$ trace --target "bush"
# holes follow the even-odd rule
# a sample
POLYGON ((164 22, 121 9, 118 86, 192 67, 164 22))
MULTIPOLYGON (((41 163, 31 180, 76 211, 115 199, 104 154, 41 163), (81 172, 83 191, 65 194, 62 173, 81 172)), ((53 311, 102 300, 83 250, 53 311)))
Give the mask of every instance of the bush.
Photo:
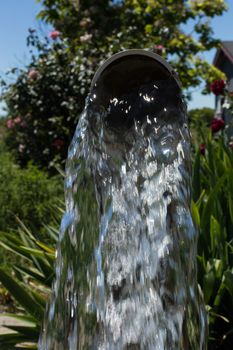
POLYGON ((197 109, 193 109, 188 112, 188 116, 190 131, 191 132, 192 144, 194 147, 202 143, 205 138, 205 137, 208 133, 211 122, 212 119, 215 113, 214 109, 205 107, 203 108, 197 109))
MULTIPOLYGON (((13 76, 16 81, 7 87, 3 96, 8 107, 8 118, 6 122, 7 130, 5 140, 9 150, 13 152, 19 164, 24 166, 30 161, 42 168, 48 168, 54 173, 54 163, 59 164, 66 159, 68 147, 74 132, 80 114, 84 106, 86 90, 82 90, 82 85, 90 84, 90 79, 86 82, 88 78, 88 70, 84 72, 80 66, 80 57, 72 59, 64 41, 57 41, 51 44, 48 37, 41 41, 32 29, 28 38, 28 45, 33 49, 37 51, 36 56, 33 56, 30 65, 24 69, 12 69, 13 76)), ((2 82, 3 85, 7 83, 2 82)))
POLYGON ((54 212, 53 207, 57 204, 59 199, 63 198, 63 190, 62 179, 58 176, 49 178, 47 174, 30 163, 26 168, 22 169, 14 163, 13 157, 2 149, 0 152, 0 194, 0 231, 4 231, 18 227, 14 216, 19 217, 28 227, 36 232, 40 231, 44 225, 51 224, 54 220, 54 212))

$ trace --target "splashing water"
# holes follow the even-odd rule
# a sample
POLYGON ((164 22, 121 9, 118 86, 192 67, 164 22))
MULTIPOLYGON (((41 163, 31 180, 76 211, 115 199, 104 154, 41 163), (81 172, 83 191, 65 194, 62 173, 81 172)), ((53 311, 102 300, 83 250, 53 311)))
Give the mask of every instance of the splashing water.
POLYGON ((39 350, 83 350, 88 349, 111 350, 129 349, 162 350, 193 350, 206 349, 206 316, 200 296, 196 279, 196 256, 197 234, 190 212, 190 151, 189 134, 186 122, 186 110, 180 94, 171 80, 159 81, 143 85, 122 96, 113 96, 103 103, 102 96, 98 96, 98 88, 88 97, 85 109, 81 117, 68 154, 65 186, 66 196, 66 211, 61 224, 59 243, 57 252, 56 277, 39 345, 39 350))

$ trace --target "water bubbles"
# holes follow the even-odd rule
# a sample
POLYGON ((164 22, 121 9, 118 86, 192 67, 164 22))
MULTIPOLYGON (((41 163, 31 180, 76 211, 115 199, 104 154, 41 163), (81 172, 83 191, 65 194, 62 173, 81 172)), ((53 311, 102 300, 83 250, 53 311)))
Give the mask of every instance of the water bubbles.
POLYGON ((148 85, 144 85, 123 96, 111 96, 106 105, 98 106, 98 91, 88 100, 70 148, 67 162, 66 191, 67 212, 62 219, 56 266, 56 278, 45 324, 39 347, 40 350, 80 350, 84 349, 105 350, 123 350, 127 349, 150 350, 169 350, 206 349, 205 340, 205 328, 206 320, 204 308, 200 300, 196 279, 196 247, 197 233, 192 221, 190 209, 190 162, 189 139, 186 123, 183 119, 183 107, 175 101, 167 98, 172 89, 168 82, 157 81, 148 85))

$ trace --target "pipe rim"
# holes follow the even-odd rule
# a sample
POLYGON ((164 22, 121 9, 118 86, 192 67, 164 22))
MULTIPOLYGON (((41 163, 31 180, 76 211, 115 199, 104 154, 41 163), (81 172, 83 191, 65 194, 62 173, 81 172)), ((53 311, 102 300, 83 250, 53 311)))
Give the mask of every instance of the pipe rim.
POLYGON ((127 50, 121 51, 113 55, 104 62, 97 70, 92 80, 91 85, 91 90, 93 89, 99 78, 103 72, 110 64, 119 59, 123 57, 138 55, 145 56, 153 59, 158 62, 166 69, 167 69, 178 85, 180 89, 182 89, 182 85, 180 80, 177 74, 169 63, 159 55, 151 51, 147 51, 142 49, 131 49, 127 50))

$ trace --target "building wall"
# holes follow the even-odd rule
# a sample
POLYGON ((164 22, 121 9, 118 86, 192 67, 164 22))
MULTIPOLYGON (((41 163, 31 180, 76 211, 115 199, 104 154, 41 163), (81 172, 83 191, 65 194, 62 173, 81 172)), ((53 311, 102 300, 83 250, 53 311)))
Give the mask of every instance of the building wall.
MULTIPOLYGON (((233 79, 233 64, 226 56, 221 53, 221 54, 217 67, 218 68, 226 74, 227 80, 227 81, 231 81, 229 80, 233 79)), ((228 110, 227 109, 223 109, 222 113, 222 117, 224 120, 227 125, 228 123, 228 127, 227 134, 229 139, 232 139, 233 135, 233 117, 232 113, 228 110)), ((217 112, 217 106, 219 102, 218 102, 221 97, 220 96, 216 96, 215 103, 215 107, 217 112)))
POLYGON ((226 58, 223 60, 222 60, 221 64, 218 68, 226 74, 227 78, 228 81, 233 78, 233 63, 231 62, 226 58))

